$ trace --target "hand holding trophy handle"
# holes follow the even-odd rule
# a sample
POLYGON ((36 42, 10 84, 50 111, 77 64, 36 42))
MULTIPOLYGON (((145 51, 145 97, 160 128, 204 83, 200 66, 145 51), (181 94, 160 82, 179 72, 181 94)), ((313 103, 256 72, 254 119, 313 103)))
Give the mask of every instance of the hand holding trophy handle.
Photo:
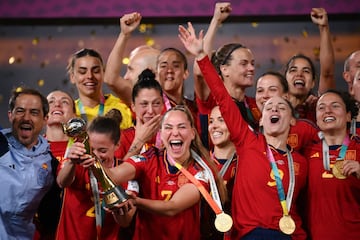
POLYGON ((79 118, 72 118, 68 122, 63 124, 63 130, 65 134, 76 141, 82 141, 85 145, 86 153, 92 155, 95 160, 94 165, 90 166, 90 170, 93 172, 97 180, 100 184, 103 192, 103 197, 106 207, 110 209, 115 205, 126 201, 130 198, 122 187, 115 185, 111 179, 106 173, 101 164, 101 162, 98 157, 91 153, 89 144, 88 137, 86 130, 86 123, 83 119, 79 118))

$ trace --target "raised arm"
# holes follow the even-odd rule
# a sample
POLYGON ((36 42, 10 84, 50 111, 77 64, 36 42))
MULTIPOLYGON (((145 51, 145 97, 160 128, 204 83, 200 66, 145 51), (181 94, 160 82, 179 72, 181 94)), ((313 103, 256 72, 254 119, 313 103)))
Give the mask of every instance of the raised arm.
POLYGON ((127 81, 121 76, 122 58, 123 60, 126 45, 130 37, 132 32, 139 26, 141 19, 141 15, 136 12, 132 12, 134 13, 126 14, 120 18, 120 28, 121 30, 119 35, 112 50, 111 51, 107 61, 104 78, 104 81, 115 94, 125 103, 130 107, 131 105, 131 101, 132 85, 131 81, 127 81))
POLYGON ((57 175, 57 179, 56 180, 59 186, 62 188, 68 187, 74 182, 76 174, 76 165, 83 166, 81 167, 87 168, 94 164, 94 158, 90 157, 90 155, 86 154, 86 150, 84 144, 80 142, 76 142, 70 146, 67 150, 66 156, 65 156, 68 160, 63 161, 60 166, 60 169, 57 175))
POLYGON ((313 8, 311 12, 311 18, 313 23, 318 25, 320 34, 320 75, 318 93, 321 94, 325 92, 326 90, 331 89, 336 87, 335 80, 335 60, 331 37, 328 20, 327 14, 324 8, 313 8))
POLYGON ((162 117, 160 114, 155 116, 150 120, 144 123, 141 121, 139 117, 137 117, 136 122, 135 132, 135 136, 126 154, 123 158, 124 159, 130 158, 132 156, 139 154, 144 144, 149 141, 156 135, 159 130, 160 124, 162 117))
MULTIPOLYGON (((210 58, 213 51, 213 42, 215 38, 218 29, 226 18, 230 15, 232 9, 231 7, 231 3, 227 2, 216 2, 214 13, 207 31, 204 37, 204 51, 210 58)), ((194 65, 193 69, 194 75, 194 88, 196 96, 201 100, 207 100, 210 93, 210 91, 206 83, 203 78, 202 74, 197 64, 196 60, 194 60, 194 65)))
POLYGON ((246 134, 251 130, 249 130, 247 122, 243 119, 241 114, 232 98, 229 94, 215 68, 211 63, 207 55, 203 49, 203 31, 201 30, 197 39, 195 31, 190 21, 187 28, 179 25, 179 37, 185 48, 196 57, 196 60, 209 87, 215 100, 218 104, 223 117, 226 123, 231 134, 231 140, 236 144, 241 144, 246 134))

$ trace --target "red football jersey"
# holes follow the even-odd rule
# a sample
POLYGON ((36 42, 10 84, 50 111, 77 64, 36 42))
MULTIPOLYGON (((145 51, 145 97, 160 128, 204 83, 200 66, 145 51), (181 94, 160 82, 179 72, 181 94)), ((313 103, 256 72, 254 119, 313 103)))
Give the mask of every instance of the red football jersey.
MULTIPOLYGON (((231 139, 235 144, 238 157, 238 161, 232 200, 232 215, 234 224, 232 233, 235 239, 239 239, 257 227, 279 230, 279 221, 283 214, 279 199, 276 185, 269 161, 266 155, 266 148, 267 144, 264 136, 260 133, 254 132, 244 120, 240 112, 235 110, 237 107, 225 88, 210 61, 208 57, 204 57, 198 64, 219 106, 223 117, 231 134, 231 139)), ((306 159, 293 150, 292 157, 294 162, 295 178, 295 185, 292 204, 289 213, 296 223, 296 230, 292 235, 292 239, 306 239, 306 234, 301 225, 301 220, 297 211, 296 200, 300 192, 306 183, 307 169, 307 164, 306 159)), ((287 154, 275 149, 271 149, 282 179, 285 193, 287 193, 289 184, 289 174, 287 154)))
MULTIPOLYGON (((171 168, 173 168, 164 157, 164 152, 160 151, 153 147, 141 155, 134 156, 125 161, 131 164, 136 168, 136 173, 135 180, 137 180, 140 186, 140 191, 141 197, 148 199, 159 200, 165 201, 171 198, 174 193, 183 185, 190 182, 180 171, 172 172, 171 168)), ((155 238, 161 240, 176 239, 180 240, 185 239, 200 239, 200 200, 199 203, 194 205, 172 217, 164 216, 147 212, 139 209, 136 221, 134 239, 151 239, 155 238)), ((204 177, 204 173, 198 164, 193 163, 186 169, 193 175, 204 185, 208 191, 209 185, 204 177)))

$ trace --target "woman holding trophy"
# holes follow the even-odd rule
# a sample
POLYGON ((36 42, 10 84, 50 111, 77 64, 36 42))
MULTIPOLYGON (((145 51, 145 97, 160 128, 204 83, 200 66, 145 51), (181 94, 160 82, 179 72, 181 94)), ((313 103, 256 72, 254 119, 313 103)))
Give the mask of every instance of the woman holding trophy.
POLYGON ((64 131, 71 137, 81 141, 74 141, 65 154, 68 159, 62 163, 59 172, 58 170, 57 182, 64 189, 63 206, 57 233, 57 239, 118 239, 120 227, 114 220, 112 216, 104 211, 101 205, 100 196, 100 192, 104 190, 105 181, 108 181, 104 175, 99 177, 102 173, 98 170, 99 164, 105 167, 110 168, 116 165, 114 155, 115 151, 119 146, 120 133, 119 128, 119 119, 111 118, 105 116, 101 116, 94 119, 89 126, 86 133, 86 123, 81 119, 76 118, 70 120, 66 128, 64 124, 64 131), (97 187, 99 182, 102 188, 97 187))

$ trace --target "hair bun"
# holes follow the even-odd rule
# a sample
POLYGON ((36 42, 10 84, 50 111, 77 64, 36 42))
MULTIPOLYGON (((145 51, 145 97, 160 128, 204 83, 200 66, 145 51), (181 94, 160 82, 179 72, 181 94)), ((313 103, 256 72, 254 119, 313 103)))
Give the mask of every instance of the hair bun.
POLYGON ((154 80, 155 78, 155 74, 150 69, 147 69, 143 70, 141 74, 139 76, 139 80, 143 80, 141 81, 148 80, 154 80))

